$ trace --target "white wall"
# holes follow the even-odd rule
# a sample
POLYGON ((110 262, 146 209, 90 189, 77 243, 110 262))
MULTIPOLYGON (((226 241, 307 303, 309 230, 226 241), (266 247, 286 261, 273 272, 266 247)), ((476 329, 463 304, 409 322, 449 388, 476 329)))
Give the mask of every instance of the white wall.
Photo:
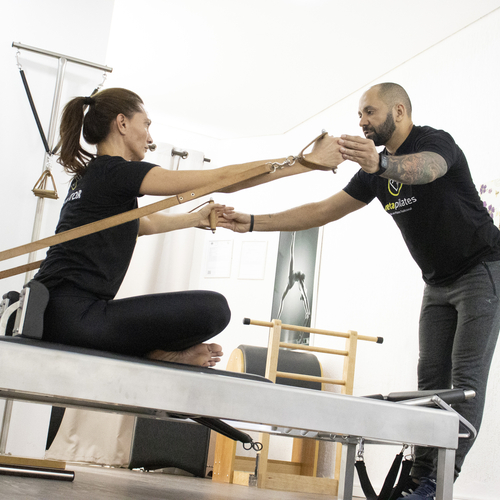
MULTIPOLYGON (((43 170, 44 150, 16 64, 16 51, 11 45, 15 42, 105 65, 105 61, 114 0, 87 0, 84 6, 79 2, 63 0, 19 0, 15 2, 0 0, 0 54, 2 110, 0 126, 1 161, 0 205, 2 216, 0 246, 2 250, 30 242, 37 200, 31 191, 43 170), (90 37, 87 30, 89 26, 94 27, 90 37)), ((15 403, 6 451, 14 455, 43 457, 50 406, 15 403)), ((47 136, 56 80, 57 59, 21 50, 20 62, 25 72, 42 123, 47 136)), ((89 95, 102 80, 102 71, 67 63, 61 105, 74 95, 89 95)), ((62 200, 65 196, 68 178, 57 163, 52 165, 60 200, 45 200, 42 232, 41 237, 53 235, 62 200)), ((26 276, 20 275, 1 281, 1 295, 10 290, 21 290, 26 276)), ((26 256, 2 263, 2 269, 24 264, 28 261, 26 256)), ((0 400, 0 420, 3 415, 4 402, 0 400)), ((43 258, 44 252, 40 252, 36 260, 43 258)))

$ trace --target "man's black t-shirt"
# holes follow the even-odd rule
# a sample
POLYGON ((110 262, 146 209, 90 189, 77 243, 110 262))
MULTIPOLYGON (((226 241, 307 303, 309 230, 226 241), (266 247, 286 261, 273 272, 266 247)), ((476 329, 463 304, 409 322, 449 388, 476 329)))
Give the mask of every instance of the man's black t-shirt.
MULTIPOLYGON (((129 265, 138 235, 139 221, 136 220, 52 247, 48 250, 46 258, 35 278, 51 289, 62 284, 69 283, 100 298, 108 300, 115 296, 122 282, 129 265)), ((137 199, 142 181, 146 175, 155 165, 147 162, 127 161, 120 157, 99 156, 88 164, 85 174, 81 177, 73 179, 62 208, 56 233, 64 231, 137 208, 137 199)))
POLYGON ((408 137, 394 155, 398 156, 422 152, 435 152, 444 158, 448 167, 447 173, 431 183, 420 185, 406 185, 358 170, 344 190, 347 194, 360 201, 370 203, 375 197, 379 199, 386 212, 391 215, 400 229, 411 254, 421 269, 424 281, 433 285, 445 285, 451 283, 481 261, 500 260, 500 231, 494 225, 493 221, 482 202, 473 183, 465 156, 448 133, 428 127, 414 126, 408 137))

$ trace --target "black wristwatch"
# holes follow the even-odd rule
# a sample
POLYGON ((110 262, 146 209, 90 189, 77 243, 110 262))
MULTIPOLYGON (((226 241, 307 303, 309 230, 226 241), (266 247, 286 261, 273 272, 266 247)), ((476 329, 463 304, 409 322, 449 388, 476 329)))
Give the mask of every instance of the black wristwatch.
POLYGON ((385 172, 387 168, 388 159, 387 155, 383 154, 384 153, 379 153, 379 170, 373 174, 379 176, 385 172))

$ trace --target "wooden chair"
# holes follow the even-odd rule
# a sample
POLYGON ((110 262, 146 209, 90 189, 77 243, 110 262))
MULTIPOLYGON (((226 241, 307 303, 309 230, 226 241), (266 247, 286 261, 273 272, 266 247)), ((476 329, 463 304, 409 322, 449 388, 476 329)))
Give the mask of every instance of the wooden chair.
MULTIPOLYGON (((245 319, 244 324, 269 327, 269 336, 265 377, 276 383, 277 377, 338 385, 342 394, 352 395, 355 370, 357 340, 366 340, 381 343, 382 338, 359 336, 356 331, 339 332, 282 324, 280 320, 269 322, 245 319), (280 348, 331 354, 344 357, 342 379, 335 379, 277 371, 280 348), (285 343, 280 341, 282 329, 346 338, 345 348, 340 350, 297 344, 285 343)), ((341 445, 337 444, 334 479, 317 477, 319 442, 313 439, 301 438, 294 438, 291 462, 268 460, 270 434, 261 434, 258 439, 263 445, 263 449, 260 453, 257 468, 255 458, 236 457, 236 443, 217 434, 215 450, 213 481, 248 485, 250 477, 254 478, 254 470, 257 474, 257 486, 261 488, 312 493, 337 494, 341 457, 341 445)), ((241 352, 237 348, 231 355, 226 370, 239 372, 245 370, 241 352)))

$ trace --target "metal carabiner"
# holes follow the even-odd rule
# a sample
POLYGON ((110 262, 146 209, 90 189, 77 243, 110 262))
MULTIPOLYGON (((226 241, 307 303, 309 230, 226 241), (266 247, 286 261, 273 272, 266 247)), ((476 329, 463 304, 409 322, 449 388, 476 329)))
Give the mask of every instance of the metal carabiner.
POLYGON ((21 54, 19 48, 16 52, 16 62, 17 66, 20 71, 22 70, 22 66, 19 60, 19 58, 21 54))
POLYGON ((358 447, 358 451, 356 455, 356 460, 359 461, 364 461, 364 440, 362 437, 359 441, 358 447))

